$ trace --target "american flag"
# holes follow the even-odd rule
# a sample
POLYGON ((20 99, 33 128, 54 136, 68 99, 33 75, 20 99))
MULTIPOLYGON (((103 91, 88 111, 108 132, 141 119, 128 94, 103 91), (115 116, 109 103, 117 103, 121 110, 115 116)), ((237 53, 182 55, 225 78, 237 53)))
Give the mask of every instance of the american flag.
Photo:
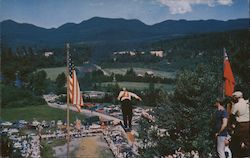
POLYGON ((70 103, 75 106, 76 106, 77 109, 80 113, 81 111, 81 106, 85 105, 83 104, 82 93, 81 95, 79 84, 77 78, 74 64, 71 58, 71 55, 69 54, 68 62, 69 74, 69 81, 68 85, 69 87, 69 91, 70 103))

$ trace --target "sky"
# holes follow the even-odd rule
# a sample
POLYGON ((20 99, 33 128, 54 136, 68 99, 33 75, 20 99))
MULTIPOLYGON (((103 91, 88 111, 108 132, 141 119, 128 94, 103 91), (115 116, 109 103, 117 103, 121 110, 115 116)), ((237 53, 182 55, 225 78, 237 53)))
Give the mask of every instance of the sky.
POLYGON ((132 19, 138 19, 146 24, 150 25, 171 19, 174 20, 184 19, 191 20, 202 20, 210 19, 225 20, 241 18, 249 18, 249 0, 0 0, 0 21, 10 19, 22 23, 29 23, 46 28, 56 28, 68 22, 79 23, 90 18, 95 17, 117 18, 132 19))

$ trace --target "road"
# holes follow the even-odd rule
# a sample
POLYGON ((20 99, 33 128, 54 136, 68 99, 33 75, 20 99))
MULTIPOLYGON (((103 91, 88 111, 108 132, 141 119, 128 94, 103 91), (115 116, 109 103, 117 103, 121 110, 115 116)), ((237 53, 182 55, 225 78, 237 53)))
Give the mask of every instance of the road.
POLYGON ((109 76, 111 75, 106 71, 104 70, 99 66, 95 64, 93 64, 97 69, 102 71, 104 74, 104 75, 109 76))
MULTIPOLYGON (((118 122, 122 121, 122 120, 111 116, 100 113, 93 111, 85 109, 82 109, 81 113, 88 116, 97 116, 102 119, 108 120, 112 120, 118 123, 118 122)), ((54 103, 47 102, 50 100, 54 100, 48 95, 45 95, 43 96, 46 101, 48 105, 49 106, 54 108, 63 109, 67 109, 67 105, 65 104, 61 105, 54 103)), ((129 132, 131 134, 127 135, 124 130, 122 130, 122 131, 129 143, 130 144, 136 141, 134 141, 134 136, 129 132)), ((77 108, 73 106, 70 106, 69 108, 70 110, 78 112, 77 108)))
MULTIPOLYGON (((108 120, 112 120, 116 122, 119 122, 123 120, 104 114, 89 110, 85 109, 82 109, 81 113, 88 116, 97 116, 101 118, 102 119, 108 120)), ((67 105, 66 104, 60 105, 55 103, 51 103, 47 102, 50 100, 47 98, 50 98, 46 95, 44 95, 44 98, 49 106, 54 108, 63 109, 67 109, 67 105)), ((78 112, 79 111, 75 108, 77 107, 72 106, 69 107, 70 110, 78 112)))

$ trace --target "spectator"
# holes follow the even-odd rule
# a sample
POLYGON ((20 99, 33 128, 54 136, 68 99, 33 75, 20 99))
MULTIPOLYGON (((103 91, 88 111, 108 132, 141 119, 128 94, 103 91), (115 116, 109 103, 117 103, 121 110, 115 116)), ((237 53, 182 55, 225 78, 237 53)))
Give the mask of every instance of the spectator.
POLYGON ((232 154, 229 146, 231 140, 231 136, 229 135, 228 135, 226 140, 225 141, 225 152, 226 158, 232 158, 232 154))
POLYGON ((226 127, 227 127, 228 117, 227 119, 228 115, 226 109, 224 108, 222 104, 222 100, 221 99, 217 99, 214 105, 217 108, 215 117, 216 121, 215 129, 216 131, 215 136, 217 140, 217 145, 216 143, 217 150, 217 154, 219 158, 226 158, 225 151, 225 141, 228 135, 226 127))
POLYGON ((232 107, 232 113, 235 117, 237 122, 235 123, 237 124, 233 124, 233 127, 235 127, 235 135, 236 139, 234 139, 238 142, 234 142, 237 146, 236 150, 233 153, 235 158, 236 157, 249 157, 250 155, 250 147, 249 138, 250 140, 249 133, 249 120, 250 122, 249 115, 250 115, 249 110, 249 101, 244 99, 243 96, 242 92, 238 91, 237 91, 233 93, 233 97, 234 103, 232 107))

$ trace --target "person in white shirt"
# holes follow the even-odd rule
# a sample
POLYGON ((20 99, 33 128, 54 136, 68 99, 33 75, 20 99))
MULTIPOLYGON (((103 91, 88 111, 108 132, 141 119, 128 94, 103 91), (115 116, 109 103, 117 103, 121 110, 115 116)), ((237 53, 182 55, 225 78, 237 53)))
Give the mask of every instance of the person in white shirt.
POLYGON ((242 92, 238 91, 237 91, 232 94, 235 104, 233 104, 231 113, 236 117, 237 125, 235 128, 235 135, 238 139, 240 148, 241 148, 241 151, 239 151, 240 155, 236 154, 239 152, 236 153, 235 157, 241 157, 250 156, 250 146, 249 139, 250 141, 249 132, 249 124, 250 120, 249 117, 250 113, 249 112, 249 101, 244 99, 243 96, 242 92))
POLYGON ((249 102, 248 100, 244 100, 243 95, 241 92, 238 91, 233 93, 233 98, 237 100, 237 104, 236 102, 232 107, 232 111, 231 111, 233 115, 237 116, 236 117, 237 122, 249 122, 249 102))
POLYGON ((141 101, 142 100, 139 96, 134 93, 127 91, 126 87, 125 89, 124 87, 122 91, 120 91, 120 92, 117 98, 117 99, 121 101, 121 106, 123 117, 124 127, 127 128, 128 128, 128 125, 130 130, 132 127, 132 114, 133 116, 132 109, 131 101, 132 97, 133 97, 141 101))

